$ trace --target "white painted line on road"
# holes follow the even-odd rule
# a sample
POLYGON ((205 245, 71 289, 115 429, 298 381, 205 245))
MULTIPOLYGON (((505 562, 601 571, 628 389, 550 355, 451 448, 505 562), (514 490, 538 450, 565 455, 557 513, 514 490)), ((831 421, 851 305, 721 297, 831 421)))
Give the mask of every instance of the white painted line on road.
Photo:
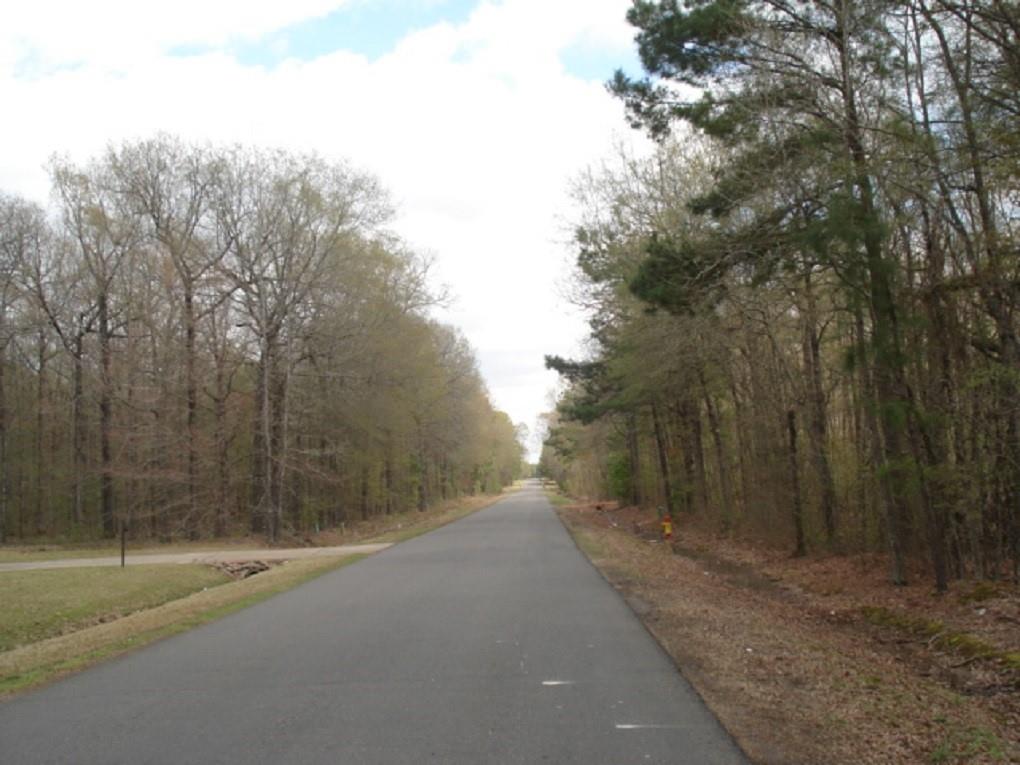
POLYGON ((676 729, 682 726, 671 724, 616 724, 615 728, 619 730, 650 729, 676 729))
POLYGON ((575 684, 574 681, 566 680, 547 680, 542 682, 542 686, 562 686, 571 685, 575 684))

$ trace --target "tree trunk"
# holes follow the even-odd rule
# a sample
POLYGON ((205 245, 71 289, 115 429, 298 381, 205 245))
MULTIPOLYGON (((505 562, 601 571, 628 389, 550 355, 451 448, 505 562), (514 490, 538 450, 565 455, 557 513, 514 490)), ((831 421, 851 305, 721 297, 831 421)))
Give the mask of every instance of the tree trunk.
POLYGON ((627 440, 630 484, 629 489, 629 498, 631 506, 640 507, 642 503, 641 488, 640 456, 638 435, 637 414, 632 412, 627 415, 627 440))
MULTIPOLYGON (((880 490, 879 505, 882 511, 882 518, 891 555, 891 579, 894 584, 906 585, 905 543, 909 535, 909 528, 903 515, 897 512, 895 490, 888 476, 880 476, 879 482, 880 490)), ((861 359, 859 367, 861 379, 862 401, 862 409, 869 436, 871 466, 879 472, 884 463, 886 451, 882 446, 883 435, 881 426, 872 403, 878 398, 875 392, 874 375, 871 366, 865 361, 866 355, 863 349, 866 340, 862 313, 858 307, 855 314, 856 332, 861 348, 858 352, 861 359)))
MULTIPOLYGON (((8 532, 8 456, 7 451, 8 431, 5 379, 6 373, 6 348, 7 344, 5 338, 0 337, 0 543, 6 543, 8 532)), ((0 320, 0 333, 5 329, 0 320)))
POLYGON ((186 405, 187 457, 187 498, 188 508, 187 517, 192 525, 198 517, 197 496, 197 458, 196 447, 197 393, 195 340, 196 336, 194 305, 191 281, 184 279, 184 290, 186 405))
POLYGON ((267 509, 270 540, 275 543, 279 538, 282 515, 283 499, 285 495, 287 430, 287 373, 281 373, 280 350, 274 338, 270 353, 269 376, 267 383, 266 422, 268 447, 266 471, 268 476, 267 496, 269 501, 267 509))
POLYGON ((360 508, 360 512, 362 520, 367 520, 370 516, 368 499, 369 495, 369 470, 367 464, 363 464, 360 473, 360 495, 359 500, 360 508))
POLYGON ((387 516, 393 513, 393 463, 391 450, 388 447, 384 467, 384 493, 385 497, 384 506, 384 511, 387 516))
POLYGON ((741 482, 741 494, 740 507, 742 514, 746 515, 749 501, 752 494, 751 488, 752 484, 752 478, 750 472, 747 441, 747 418, 744 405, 740 399, 735 380, 731 371, 730 380, 730 391, 734 406, 734 430, 736 441, 741 482))
MULTIPOLYGON (((899 322, 893 288, 893 275, 897 265, 884 254, 879 215, 874 202, 874 193, 862 137, 854 87, 851 81, 849 27, 844 18, 840 26, 842 37, 839 50, 843 80, 843 96, 845 112, 845 143, 854 174, 852 182, 862 217, 864 255, 868 281, 867 288, 873 318, 874 378, 875 403, 881 413, 882 435, 882 478, 891 501, 891 525, 899 546, 908 538, 913 513, 910 489, 918 469, 902 426, 914 417, 905 382, 899 322)), ((893 581, 899 583, 906 581, 902 567, 894 563, 893 581)))
POLYGON ((84 504, 85 445, 84 399, 84 365, 83 356, 84 328, 79 326, 74 339, 73 367, 72 426, 73 460, 74 464, 72 484, 72 502, 74 522, 80 527, 85 521, 84 504))
POLYGON ((99 296, 98 307, 99 339, 101 364, 100 385, 100 434, 101 468, 101 504, 100 513, 103 535, 106 539, 116 537, 115 503, 112 458, 112 364, 111 330, 109 324, 108 296, 104 293, 99 296))
POLYGON ((806 553, 806 547, 803 517, 802 501, 799 477, 799 464, 797 452, 797 430, 795 410, 790 409, 787 413, 788 447, 792 507, 795 536, 795 544, 794 557, 803 557, 806 553))
POLYGON ((268 362, 263 341, 263 347, 257 364, 253 408, 251 480, 250 493, 250 527, 253 534, 263 533, 267 529, 266 522, 267 483, 268 478, 266 453, 268 446, 266 435, 267 399, 267 375, 266 366, 268 362))
POLYGON ((675 520, 677 516, 673 491, 671 483, 669 463, 666 442, 657 405, 653 403, 651 408, 653 427, 656 443, 660 477, 666 508, 666 512, 670 519, 675 520))
POLYGON ((728 530, 732 527, 734 507, 729 464, 722 439, 718 412, 716 404, 709 392, 704 373, 698 373, 702 389, 710 431, 712 437, 716 458, 722 505, 720 513, 724 529, 728 530))
POLYGON ((693 400, 684 400, 683 405, 684 416, 689 430, 688 444, 685 444, 685 449, 689 449, 693 458, 694 468, 694 494, 698 510, 703 511, 707 510, 708 504, 708 486, 702 423, 701 419, 700 408, 693 400))
POLYGON ((48 482, 45 477, 46 467, 44 447, 46 424, 45 414, 47 370, 46 337, 45 333, 41 328, 37 335, 37 359, 38 373, 36 382, 35 453, 35 512, 37 533, 47 534, 52 531, 53 521, 48 500, 48 482))
POLYGON ((837 531, 836 522, 836 493, 833 475, 828 455, 826 398, 822 381, 822 363, 820 349, 820 339, 817 326, 817 309, 809 273, 805 277, 805 305, 803 311, 803 330, 802 349, 803 363, 807 379, 808 429, 811 460, 815 467, 820 487, 820 507, 828 545, 830 549, 834 546, 837 531))
POLYGON ((419 479, 417 497, 417 506, 419 512, 425 512, 429 504, 428 479, 428 462, 424 442, 424 438, 419 432, 418 460, 419 458, 419 479))
POLYGON ((225 397, 221 385, 220 375, 218 372, 217 389, 217 396, 214 402, 214 437, 216 444, 217 466, 217 502, 214 533, 218 538, 226 535, 229 516, 229 498, 228 448, 226 433, 226 412, 225 397))

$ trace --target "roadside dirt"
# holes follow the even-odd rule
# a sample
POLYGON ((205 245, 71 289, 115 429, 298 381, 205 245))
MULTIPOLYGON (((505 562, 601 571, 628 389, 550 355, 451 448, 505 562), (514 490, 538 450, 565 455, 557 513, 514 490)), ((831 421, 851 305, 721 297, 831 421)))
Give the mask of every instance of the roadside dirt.
POLYGON ((683 524, 673 549, 661 541, 655 512, 604 504, 561 506, 559 514, 586 553, 627 600, 754 762, 772 765, 887 763, 1020 763, 1020 592, 1013 586, 955 582, 950 592, 939 597, 921 578, 908 588, 887 585, 887 566, 881 555, 791 559, 786 552, 766 549, 683 524))

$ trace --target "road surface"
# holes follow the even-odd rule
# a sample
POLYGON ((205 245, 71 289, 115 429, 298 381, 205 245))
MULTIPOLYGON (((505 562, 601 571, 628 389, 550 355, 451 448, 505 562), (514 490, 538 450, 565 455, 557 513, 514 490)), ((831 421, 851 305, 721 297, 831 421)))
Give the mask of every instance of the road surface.
POLYGON ((0 760, 7 765, 35 763, 204 763, 451 763, 477 765, 484 763, 686 763, 704 765, 745 763, 739 750, 618 595, 583 558, 538 489, 530 486, 485 510, 235 614, 0 705, 0 760))
MULTIPOLYGON (((267 548, 248 550, 210 550, 174 553, 149 553, 129 554, 125 556, 125 565, 190 564, 205 564, 259 560, 264 561, 278 561, 304 558, 342 556, 374 553, 390 547, 389 542, 328 547, 278 548, 267 548)), ((44 569, 121 566, 121 558, 116 556, 59 559, 0 563, 0 572, 44 569)))

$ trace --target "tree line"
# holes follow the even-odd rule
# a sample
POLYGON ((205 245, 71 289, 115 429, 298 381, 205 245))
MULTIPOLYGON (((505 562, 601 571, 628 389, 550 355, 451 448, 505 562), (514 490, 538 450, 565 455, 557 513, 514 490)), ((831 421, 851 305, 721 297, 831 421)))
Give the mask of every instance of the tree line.
POLYGON ((1020 6, 1008 0, 637 0, 628 14, 646 75, 635 79, 619 71, 608 86, 624 102, 631 123, 657 140, 652 157, 619 156, 579 178, 576 190, 583 212, 576 228, 577 301, 589 309, 593 354, 583 361, 547 359, 569 383, 550 422, 541 469, 577 492, 663 506, 670 515, 698 514, 724 529, 740 529, 788 545, 797 556, 812 551, 887 551, 894 582, 905 582, 913 561, 926 563, 940 591, 956 576, 1011 577, 1020 576, 1020 237, 1020 131, 1020 6))
POLYGON ((457 331, 430 318, 428 311, 445 298, 429 281, 429 262, 385 229, 394 212, 378 180, 344 163, 279 150, 195 145, 161 134, 155 138, 114 145, 84 165, 57 157, 49 165, 53 202, 47 208, 13 195, 0 194, 0 539, 111 537, 122 524, 135 535, 167 539, 252 531, 270 538, 336 526, 348 520, 430 506, 438 500, 466 493, 497 491, 515 478, 522 454, 514 424, 490 402, 471 347, 457 331))

